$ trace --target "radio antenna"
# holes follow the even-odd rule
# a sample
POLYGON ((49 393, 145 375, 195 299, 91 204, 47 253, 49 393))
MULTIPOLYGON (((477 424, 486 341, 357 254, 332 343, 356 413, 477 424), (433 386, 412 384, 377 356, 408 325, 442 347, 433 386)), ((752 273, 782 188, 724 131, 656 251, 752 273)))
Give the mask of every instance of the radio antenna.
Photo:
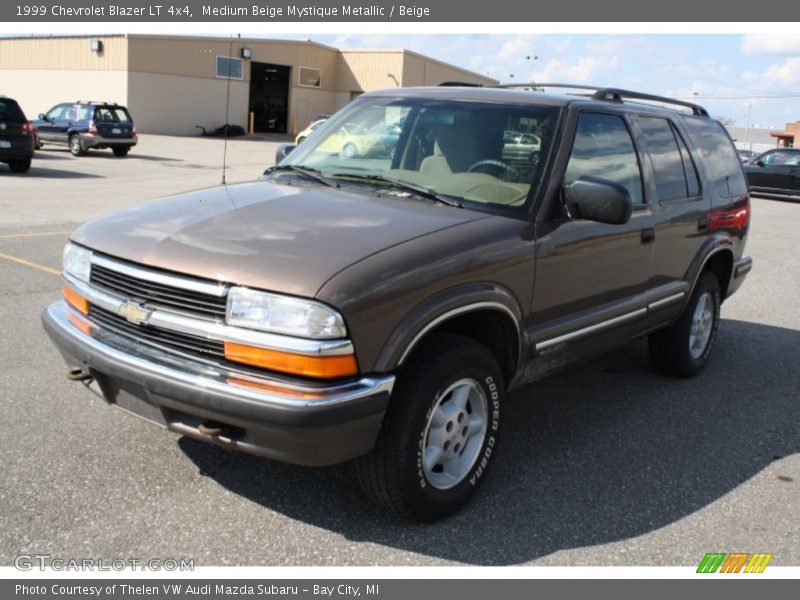
POLYGON ((231 34, 229 46, 227 77, 226 104, 224 130, 224 145, 223 154, 222 177, 221 185, 226 185, 226 169, 227 147, 229 128, 229 115, 230 89, 232 62, 232 54, 233 38, 231 34))

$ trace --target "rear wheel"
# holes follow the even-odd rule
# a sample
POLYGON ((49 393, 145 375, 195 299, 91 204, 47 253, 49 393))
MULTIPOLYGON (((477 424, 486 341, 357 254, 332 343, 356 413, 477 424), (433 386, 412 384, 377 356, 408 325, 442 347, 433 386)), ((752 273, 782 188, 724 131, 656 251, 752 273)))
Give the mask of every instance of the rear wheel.
POLYGON ((11 171, 15 173, 24 173, 28 172, 31 166, 31 159, 25 159, 23 160, 15 160, 8 163, 11 171))
POLYGON ((358 474, 364 492, 378 504, 412 520, 430 521, 449 515, 467 502, 484 478, 497 446, 500 427, 500 408, 503 392, 502 375, 495 359, 485 347, 468 338, 449 334, 439 334, 432 338, 413 355, 400 374, 376 444, 372 452, 358 461, 358 474))
POLYGON ((79 135, 77 134, 72 134, 69 139, 69 149, 72 155, 77 157, 86 153, 79 135))
POLYGON ((667 375, 679 377, 690 377, 700 372, 708 360, 715 341, 719 324, 721 300, 719 284, 715 276, 710 271, 704 271, 699 280, 693 293, 682 314, 672 326, 649 335, 649 352, 651 363, 657 371, 667 375))
POLYGON ((126 146, 122 147, 116 147, 112 148, 113 154, 117 157, 126 157, 129 152, 130 148, 126 146))

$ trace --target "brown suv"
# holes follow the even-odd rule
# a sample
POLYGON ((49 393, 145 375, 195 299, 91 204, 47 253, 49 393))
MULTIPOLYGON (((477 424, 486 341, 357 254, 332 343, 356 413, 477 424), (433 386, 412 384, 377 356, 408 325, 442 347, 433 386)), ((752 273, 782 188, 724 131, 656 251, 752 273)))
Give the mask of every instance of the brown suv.
POLYGON ((681 378, 696 374, 706 364, 716 337, 721 303, 739 287, 753 262, 743 255, 750 213, 748 190, 736 152, 724 129, 697 105, 615 89, 556 95, 509 89, 441 87, 367 93, 335 115, 258 181, 203 190, 126 210, 85 224, 74 233, 64 252, 64 299, 43 312, 44 327, 70 365, 69 378, 88 382, 109 402, 187 436, 305 466, 355 460, 365 492, 386 507, 412 519, 437 519, 461 506, 482 480, 496 454, 506 393, 575 360, 647 335, 655 369, 681 378))

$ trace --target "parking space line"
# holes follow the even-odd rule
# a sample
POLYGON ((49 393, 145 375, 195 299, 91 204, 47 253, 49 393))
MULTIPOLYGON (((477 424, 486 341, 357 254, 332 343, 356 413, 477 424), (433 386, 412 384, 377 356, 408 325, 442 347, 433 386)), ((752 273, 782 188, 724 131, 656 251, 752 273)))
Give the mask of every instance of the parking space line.
POLYGON ((20 234, 0 234, 0 239, 14 239, 25 238, 42 237, 62 235, 69 235, 72 231, 56 231, 54 232, 28 233, 20 234))
POLYGON ((60 275, 61 273, 59 270, 24 259, 0 252, 0 260, 4 260, 32 268, 54 275, 60 275))

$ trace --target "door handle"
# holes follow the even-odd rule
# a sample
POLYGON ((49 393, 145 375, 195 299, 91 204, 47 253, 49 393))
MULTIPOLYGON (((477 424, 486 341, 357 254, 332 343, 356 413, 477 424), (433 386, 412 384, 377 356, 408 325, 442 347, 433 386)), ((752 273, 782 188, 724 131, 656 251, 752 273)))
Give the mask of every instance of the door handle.
POLYGON ((645 228, 641 230, 641 244, 645 244, 654 242, 655 238, 655 228, 645 228))

